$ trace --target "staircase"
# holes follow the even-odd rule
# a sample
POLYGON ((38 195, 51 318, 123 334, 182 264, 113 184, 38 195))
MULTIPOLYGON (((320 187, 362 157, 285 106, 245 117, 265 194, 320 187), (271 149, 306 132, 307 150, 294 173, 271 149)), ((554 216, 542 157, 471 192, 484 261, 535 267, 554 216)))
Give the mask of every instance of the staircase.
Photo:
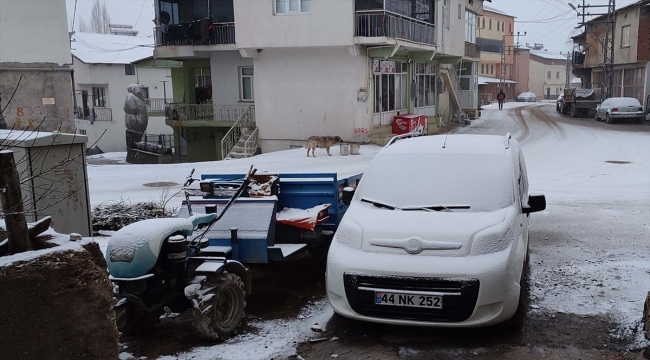
POLYGON ((260 148, 259 137, 259 129, 256 125, 255 120, 255 109, 254 105, 250 105, 240 116, 236 122, 232 126, 221 141, 221 152, 224 160, 230 159, 251 157, 257 154, 260 148))
POLYGON ((451 98, 454 102, 456 110, 456 114, 462 112, 462 104, 460 82, 457 76, 455 68, 453 65, 443 65, 447 72, 444 77, 445 85, 450 91, 451 98))
POLYGON ((233 159, 246 158, 256 155, 259 148, 259 130, 258 126, 253 128, 246 128, 242 129, 241 136, 238 141, 232 149, 225 158, 225 160, 233 159))

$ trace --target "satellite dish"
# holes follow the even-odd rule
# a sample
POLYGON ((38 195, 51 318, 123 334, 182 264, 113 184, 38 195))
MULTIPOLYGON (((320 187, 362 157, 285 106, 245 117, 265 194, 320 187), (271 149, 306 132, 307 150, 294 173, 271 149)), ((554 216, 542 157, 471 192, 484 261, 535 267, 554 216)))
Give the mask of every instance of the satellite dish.
POLYGON ((165 25, 168 25, 171 19, 169 12, 163 11, 160 14, 160 22, 165 25))

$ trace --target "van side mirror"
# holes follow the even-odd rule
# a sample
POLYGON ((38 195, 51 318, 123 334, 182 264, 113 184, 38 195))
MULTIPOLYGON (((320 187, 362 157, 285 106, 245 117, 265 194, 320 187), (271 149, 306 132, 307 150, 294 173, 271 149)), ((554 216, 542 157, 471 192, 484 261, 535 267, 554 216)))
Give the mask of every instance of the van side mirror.
POLYGON ((350 204, 355 193, 355 189, 351 187, 345 187, 343 190, 342 196, 342 200, 345 205, 350 205, 350 204))
POLYGON ((522 211, 525 214, 530 214, 530 213, 542 211, 546 209, 546 202, 545 195, 540 193, 530 193, 528 200, 528 204, 523 206, 522 211))

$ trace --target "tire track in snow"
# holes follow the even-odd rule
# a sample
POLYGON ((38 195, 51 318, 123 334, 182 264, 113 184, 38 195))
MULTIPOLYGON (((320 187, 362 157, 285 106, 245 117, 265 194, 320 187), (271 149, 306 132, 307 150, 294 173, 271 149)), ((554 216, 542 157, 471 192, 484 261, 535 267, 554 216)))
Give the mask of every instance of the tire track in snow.
POLYGON ((566 139, 566 133, 564 129, 558 124, 556 120, 552 119, 550 116, 543 112, 540 106, 531 106, 529 107, 524 107, 528 110, 530 110, 531 114, 541 122, 546 124, 554 131, 558 133, 561 139, 566 139))
POLYGON ((523 107, 519 107, 509 110, 509 115, 518 122, 522 130, 520 134, 516 137, 519 142, 522 143, 529 137, 530 133, 530 129, 524 118, 522 111, 525 109, 528 109, 528 105, 523 107))

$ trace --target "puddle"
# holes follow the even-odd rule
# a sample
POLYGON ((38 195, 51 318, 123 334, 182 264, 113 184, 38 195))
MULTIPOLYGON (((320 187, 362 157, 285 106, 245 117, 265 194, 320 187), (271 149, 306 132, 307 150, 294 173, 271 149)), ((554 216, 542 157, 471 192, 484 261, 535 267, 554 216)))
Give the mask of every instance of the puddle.
POLYGON ((626 161, 610 160, 604 162, 607 162, 605 163, 618 164, 629 164, 632 162, 626 161))
POLYGON ((151 182, 153 183, 149 183, 143 184, 143 186, 148 187, 172 187, 177 186, 180 184, 173 182, 151 182))

